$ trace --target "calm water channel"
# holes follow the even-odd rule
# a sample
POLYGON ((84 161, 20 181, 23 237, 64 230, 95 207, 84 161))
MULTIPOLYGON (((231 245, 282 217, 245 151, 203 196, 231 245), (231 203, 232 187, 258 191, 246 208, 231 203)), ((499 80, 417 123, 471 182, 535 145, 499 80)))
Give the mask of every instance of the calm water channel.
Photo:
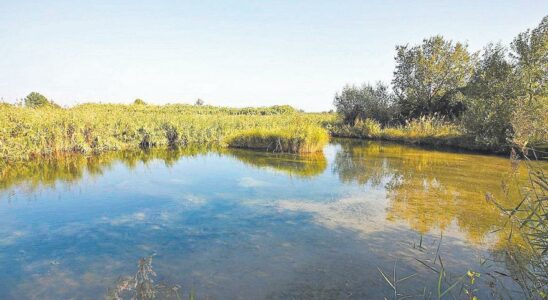
MULTIPOLYGON (((392 276, 395 268, 398 277, 418 274, 398 285, 403 294, 418 294, 425 288, 435 290, 438 276, 420 262, 440 266, 434 259, 438 253, 448 271, 460 277, 468 270, 509 273, 500 250, 507 234, 504 230, 493 232, 506 221, 484 198, 488 191, 502 199, 501 183, 511 168, 509 160, 503 157, 437 151, 387 143, 334 140, 321 154, 309 156, 277 155, 241 150, 190 150, 111 153, 94 157, 73 156, 65 159, 26 163, 5 168, 0 173, 0 299, 102 299, 116 286, 119 279, 137 272, 139 258, 153 255, 152 267, 157 275, 153 280, 176 292, 185 300, 192 290, 198 299, 374 299, 393 298, 393 292, 377 268, 392 276)), ((489 288, 480 288, 479 295, 489 299, 489 288)), ((481 276, 479 284, 489 284, 489 276, 481 276)))

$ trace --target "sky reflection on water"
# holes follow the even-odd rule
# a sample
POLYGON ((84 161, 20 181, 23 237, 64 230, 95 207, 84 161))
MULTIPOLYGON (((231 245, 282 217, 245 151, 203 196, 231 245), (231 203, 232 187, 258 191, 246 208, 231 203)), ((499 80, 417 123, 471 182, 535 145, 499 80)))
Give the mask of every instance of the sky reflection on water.
POLYGON ((266 154, 242 150, 215 150, 195 149, 175 151, 121 152, 92 157, 73 156, 60 160, 27 163, 3 169, 0 185, 0 299, 101 298, 120 276, 134 273, 139 257, 156 254, 153 265, 159 280, 179 284, 187 291, 193 288, 199 298, 220 299, 286 299, 381 298, 392 293, 378 272, 376 267, 391 270, 396 260, 400 274, 420 273, 414 280, 402 286, 412 291, 418 286, 433 286, 437 278, 414 259, 433 256, 441 232, 444 240, 440 249, 449 270, 462 275, 468 268, 479 270, 478 255, 487 255, 498 247, 501 233, 491 234, 504 220, 483 200, 486 190, 500 196, 503 175, 511 170, 509 160, 499 157, 433 151, 387 143, 342 140, 331 143, 321 155, 302 156, 266 154), (418 251, 416 246, 422 233, 425 251, 418 251))

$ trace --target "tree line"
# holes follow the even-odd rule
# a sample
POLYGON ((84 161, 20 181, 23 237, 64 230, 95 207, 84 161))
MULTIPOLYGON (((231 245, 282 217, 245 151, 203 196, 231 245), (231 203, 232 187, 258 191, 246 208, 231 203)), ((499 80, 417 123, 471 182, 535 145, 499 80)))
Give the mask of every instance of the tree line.
POLYGON ((382 126, 397 126, 414 119, 426 116, 439 118, 457 124, 462 128, 463 134, 472 137, 475 143, 493 147, 500 147, 512 144, 517 144, 523 147, 532 144, 545 143, 547 139, 548 101, 548 92, 546 88, 548 69, 548 16, 545 16, 536 28, 523 32, 516 36, 508 47, 498 43, 490 43, 481 51, 473 53, 469 50, 467 44, 446 39, 439 35, 424 39, 420 45, 396 45, 395 66, 391 87, 383 83, 357 85, 347 85, 334 96, 334 104, 344 123, 348 125, 354 125, 367 119, 376 121, 382 126))

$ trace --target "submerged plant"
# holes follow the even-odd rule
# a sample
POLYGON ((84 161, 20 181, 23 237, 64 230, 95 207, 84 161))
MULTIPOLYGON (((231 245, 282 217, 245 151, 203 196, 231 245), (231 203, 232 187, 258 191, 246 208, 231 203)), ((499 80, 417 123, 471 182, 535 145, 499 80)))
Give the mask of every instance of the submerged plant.
MULTIPOLYGON (((179 285, 169 285, 162 283, 155 283, 154 279, 157 275, 152 266, 153 255, 139 259, 137 272, 132 276, 121 277, 114 288, 109 290, 106 299, 109 300, 125 300, 123 299, 138 300, 167 299, 173 299, 182 300, 181 295, 179 292, 181 288, 179 285)), ((189 299, 194 300, 195 297, 193 289, 189 294, 189 299)))

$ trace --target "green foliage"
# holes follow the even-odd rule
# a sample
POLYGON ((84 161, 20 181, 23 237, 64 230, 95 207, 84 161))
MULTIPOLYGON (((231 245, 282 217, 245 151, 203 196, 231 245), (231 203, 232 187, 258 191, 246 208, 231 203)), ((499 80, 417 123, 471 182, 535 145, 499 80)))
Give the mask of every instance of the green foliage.
MULTIPOLYGON (((85 104, 68 109, 56 109, 52 107, 45 107, 41 109, 31 109, 13 106, 0 106, 0 148, 0 157, 3 162, 28 159, 38 156, 46 156, 70 152, 87 153, 96 153, 114 150, 159 147, 187 147, 191 145, 221 145, 227 137, 243 130, 259 128, 266 129, 285 129, 299 123, 305 128, 314 128, 321 131, 320 124, 332 120, 334 116, 322 114, 280 113, 279 107, 267 108, 240 109, 208 106, 176 105, 157 106, 152 105, 85 104)), ((293 133, 304 134, 300 130, 293 133)))
POLYGON ((532 30, 528 30, 518 35, 512 43, 513 56, 515 63, 516 81, 518 85, 518 93, 516 110, 512 122, 513 128, 515 132, 513 142, 520 147, 525 147, 529 145, 535 145, 547 149, 548 133, 548 87, 546 86, 548 70, 548 16, 543 18, 539 26, 532 30))
POLYGON ((338 112, 341 116, 346 124, 354 125, 361 120, 369 119, 374 120, 384 125, 391 121, 394 115, 393 96, 388 90, 388 86, 378 82, 375 87, 368 84, 364 84, 360 87, 347 85, 343 89, 340 94, 336 93, 334 104, 338 112))
POLYGON ((133 104, 136 105, 146 105, 146 102, 143 100, 139 98, 138 98, 134 100, 133 104))
MULTIPOLYGON (((543 167, 538 161, 529 159, 525 152, 523 156, 527 171, 528 182, 519 181, 519 167, 521 162, 516 151, 512 150, 511 160, 513 169, 508 181, 514 184, 503 183, 505 199, 498 199, 488 192, 485 198, 497 207, 500 213, 508 219, 503 226, 508 227, 510 232, 504 241, 507 245, 503 249, 503 254, 510 270, 514 273, 512 277, 522 289, 523 295, 528 299, 546 299, 548 292, 548 221, 547 217, 548 211, 548 180, 543 167), (513 245, 512 240, 519 236, 524 242, 520 245, 513 245), (518 203, 513 206, 504 205, 501 200, 512 203, 518 203), (508 193, 512 190, 517 190, 519 193, 508 193)), ((546 153, 536 153, 535 150, 530 149, 534 157, 542 158, 546 153)), ((497 231, 504 229, 499 227, 497 231)))
POLYGON ((342 137, 364 138, 390 140, 416 144, 442 145, 455 146, 469 148, 473 146, 464 144, 463 134, 460 128, 451 122, 447 122, 442 118, 434 116, 430 117, 423 116, 423 117, 407 121, 401 125, 381 128, 380 124, 373 120, 366 120, 354 126, 343 124, 336 124, 328 129, 333 136, 342 137))
POLYGON ((532 30, 528 30, 518 35, 514 40, 511 45, 513 51, 512 55, 516 64, 516 71, 521 88, 521 92, 520 96, 531 99, 537 96, 545 97, 548 93, 548 87, 546 86, 548 65, 548 16, 545 16, 537 27, 532 30))
POLYGON ((465 44, 445 40, 440 35, 425 39, 421 45, 412 46, 406 45, 396 47, 396 67, 392 81, 395 97, 393 101, 385 86, 372 87, 367 84, 360 88, 353 86, 345 86, 340 94, 336 94, 334 102, 343 123, 325 126, 335 135, 353 137, 416 141, 500 152, 509 150, 514 144, 522 148, 532 146, 548 151, 548 91, 546 86, 548 70, 548 15, 535 29, 526 31, 518 35, 511 44, 511 60, 509 60, 506 48, 499 44, 486 46, 479 61, 476 54, 470 54, 465 44), (365 125, 360 121, 368 118, 378 122, 384 127, 381 134, 370 133, 370 122, 365 125), (434 121, 439 119, 450 120, 454 124, 434 121), (424 119, 423 115, 433 117, 424 119))
POLYGON ((308 124, 301 120, 297 120, 292 124, 288 124, 289 126, 281 128, 266 129, 264 128, 257 128, 241 131, 228 138, 226 142, 230 147, 256 149, 264 150, 274 152, 297 153, 309 153, 321 151, 329 140, 329 135, 324 129, 314 125, 308 124))
POLYGON ((465 91, 467 108, 462 117, 462 123, 466 134, 470 136, 474 137, 474 142, 492 148, 505 148, 509 143, 512 138, 513 133, 512 122, 512 115, 515 109, 515 103, 516 87, 513 72, 513 67, 510 62, 506 60, 506 49, 500 44, 496 45, 490 44, 485 48, 481 59, 472 78, 465 91))
POLYGON ((48 100, 46 97, 39 93, 35 92, 31 92, 30 94, 25 97, 24 102, 25 106, 31 108, 39 108, 49 106, 58 106, 48 100))
POLYGON ((416 46, 402 45, 396 47, 396 67, 392 84, 397 97, 402 116, 406 118, 414 118, 427 115, 439 114, 443 116, 458 116, 463 110, 461 89, 465 87, 474 69, 475 56, 469 53, 466 45, 459 42, 446 41, 442 36, 435 36, 424 40, 422 44, 416 46))

